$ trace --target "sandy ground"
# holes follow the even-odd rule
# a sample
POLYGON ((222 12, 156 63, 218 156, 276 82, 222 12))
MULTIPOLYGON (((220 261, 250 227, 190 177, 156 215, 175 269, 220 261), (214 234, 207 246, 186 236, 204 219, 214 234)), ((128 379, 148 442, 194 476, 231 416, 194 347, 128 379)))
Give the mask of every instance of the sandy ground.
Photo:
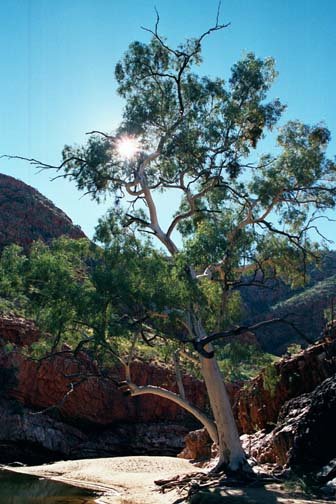
MULTIPOLYGON (((181 496, 177 491, 170 491, 163 494, 153 481, 160 479, 167 479, 174 476, 203 471, 184 460, 171 457, 160 457, 134 456, 132 457, 121 457, 58 462, 53 464, 30 467, 6 467, 6 469, 16 472, 30 474, 69 483, 103 492, 105 494, 96 502, 103 504, 171 504, 181 496)), ((218 493, 225 498, 223 502, 229 504, 319 504, 329 501, 311 500, 287 493, 281 485, 270 484, 263 488, 225 489, 218 493)), ((197 501, 202 504, 201 500, 197 501)))
POLYGON ((184 474, 202 471, 185 460, 171 457, 132 456, 134 457, 122 457, 95 459, 80 460, 54 463, 49 465, 26 467, 7 467, 5 468, 15 472, 30 474, 69 483, 104 492, 104 496, 99 499, 98 503, 125 504, 170 504, 181 496, 175 491, 162 494, 159 487, 155 485, 154 481, 184 474))

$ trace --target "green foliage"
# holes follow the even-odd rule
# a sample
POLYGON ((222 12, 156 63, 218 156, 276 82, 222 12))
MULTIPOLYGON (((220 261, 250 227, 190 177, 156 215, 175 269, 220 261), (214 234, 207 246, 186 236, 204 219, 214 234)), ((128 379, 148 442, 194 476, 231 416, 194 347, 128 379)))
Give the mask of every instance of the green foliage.
POLYGON ((266 390, 270 393, 271 397, 275 397, 276 389, 278 382, 279 384, 280 376, 276 367, 274 364, 268 364, 264 369, 262 374, 263 376, 263 385, 265 390, 266 390))
POLYGON ((24 354, 35 359, 39 359, 43 358, 49 353, 52 347, 53 340, 48 337, 48 335, 43 335, 37 342, 33 342, 30 346, 29 349, 25 349, 23 350, 24 354))
POLYGON ((26 304, 26 298, 24 294, 24 274, 26 266, 26 258, 23 252, 23 249, 17 245, 13 244, 4 249, 1 256, 0 269, 0 311, 5 312, 14 310, 19 313, 26 304))
MULTIPOLYGON (((178 306, 179 310, 189 308, 191 296, 204 301, 198 309, 208 327, 225 327, 238 321, 241 316, 240 294, 233 291, 225 302, 224 319, 217 325, 222 303, 220 284, 207 282, 198 284, 190 279, 185 269, 185 259, 182 255, 170 260, 148 244, 140 243, 132 233, 117 233, 115 218, 105 218, 97 229, 97 235, 106 237, 106 244, 104 248, 95 247, 85 240, 76 241, 64 238, 56 240, 49 246, 40 242, 34 243, 28 256, 17 256, 6 249, 3 255, 8 274, 6 279, 7 292, 12 292, 11 285, 16 285, 15 295, 27 300, 22 306, 24 315, 34 319, 40 328, 52 337, 47 336, 32 344, 28 354, 38 359, 48 353, 53 346, 66 342, 74 347, 84 338, 91 339, 86 347, 94 349, 101 363, 106 365, 114 361, 116 355, 126 356, 130 349, 130 338, 140 327, 134 321, 148 317, 149 310, 159 314, 164 312, 167 306, 178 306), (19 290, 17 262, 25 266, 19 273, 21 283, 19 290), (106 352, 106 343, 113 352, 106 352)), ((138 341, 134 356, 146 360, 154 359, 171 364, 171 355, 181 344, 174 339, 188 336, 181 328, 179 320, 180 311, 173 311, 164 318, 149 319, 151 335, 156 334, 155 347, 150 347, 142 341, 138 341)), ((266 359, 254 348, 230 344, 218 350, 222 368, 230 379, 244 379, 254 373, 266 359)), ((188 371, 198 374, 196 370, 187 362, 188 371)))
POLYGON ((293 343, 294 344, 292 344, 288 346, 286 351, 288 355, 295 355, 301 352, 302 348, 301 345, 293 343))
POLYGON ((2 346, 2 348, 6 353, 10 353, 15 347, 16 346, 12 343, 9 342, 7 343, 6 344, 2 346))
POLYGON ((254 344, 241 343, 233 341, 234 342, 226 344, 223 346, 217 347, 216 353, 220 368, 227 381, 233 381, 248 380, 256 376, 263 368, 267 369, 271 369, 272 365, 276 358, 272 355, 264 352, 254 344))
POLYGON ((29 299, 26 310, 29 316, 36 320, 41 329, 56 334, 60 334, 74 317, 72 305, 74 300, 80 296, 80 292, 85 288, 85 281, 82 276, 81 263, 80 259, 88 245, 86 240, 76 242, 61 239, 52 244, 50 248, 46 245, 40 242, 33 244, 27 262, 26 283, 27 295, 29 299))
POLYGON ((79 189, 86 189, 95 198, 99 201, 101 197, 109 188, 109 174, 110 170, 109 163, 109 155, 110 145, 107 140, 93 136, 89 138, 88 143, 85 147, 77 147, 73 148, 69 146, 65 146, 63 150, 63 160, 72 159, 65 164, 65 173, 76 179, 79 189), (80 167, 78 167, 78 160, 84 160, 80 167))
MULTIPOLYGON (((164 286, 169 289, 172 278, 179 293, 175 303, 166 305, 185 310, 187 297, 191 304, 205 305, 204 289, 192 284, 182 270, 188 265, 200 272, 210 265, 216 265, 214 277, 228 291, 257 271, 265 277, 280 275, 294 286, 305 280, 302 263, 307 261, 307 252, 316 248, 306 235, 313 212, 335 207, 335 164, 325 156, 330 134, 323 124, 310 126, 291 120, 279 130, 277 137, 278 157, 264 154, 256 161, 251 157, 260 139, 276 126, 285 108, 278 99, 267 101, 267 95, 277 75, 273 58, 260 59, 250 52, 234 65, 227 79, 202 77, 195 70, 200 63, 203 38, 187 40, 176 49, 170 48, 163 37, 154 36, 148 43, 132 42, 115 70, 119 93, 125 100, 123 119, 114 137, 91 135, 87 145, 79 148, 67 146, 64 151, 64 175, 75 181, 80 190, 85 190, 98 199, 113 192, 117 202, 131 197, 133 213, 123 217, 119 210, 119 225, 141 232, 149 231, 167 246, 168 235, 158 233, 153 220, 153 208, 148 212, 150 197, 148 192, 167 192, 179 188, 182 196, 171 229, 178 228, 184 239, 183 249, 171 268, 165 265, 164 286), (118 141, 124 135, 137 136, 141 150, 134 159, 124 161, 118 151, 118 141), (141 175, 141 166, 145 166, 145 174, 141 175)), ((105 242, 107 227, 101 223, 98 237, 105 242)))
POLYGON ((203 295, 202 317, 204 321, 206 329, 210 331, 215 329, 218 331, 223 330, 236 325, 244 318, 244 312, 239 291, 234 291, 228 292, 224 289, 220 282, 202 282, 200 285, 200 289, 203 295))
POLYGON ((0 314, 6 314, 10 313, 15 312, 20 315, 21 311, 18 306, 18 304, 8 299, 6 299, 0 296, 0 314))
MULTIPOLYGON (((186 275, 181 261, 171 262, 161 253, 148 244, 141 243, 135 238, 133 233, 118 233, 114 219, 104 219, 97 230, 97 235, 106 237, 106 245, 102 248, 91 244, 86 240, 57 239, 49 246, 40 242, 34 243, 28 255, 12 246, 5 250, 0 260, 0 268, 6 269, 6 277, 3 274, 0 293, 4 300, 3 305, 21 299, 20 312, 35 321, 42 331, 52 334, 33 344, 28 352, 35 357, 42 357, 53 347, 65 341, 73 347, 86 338, 89 346, 98 351, 98 347, 102 347, 106 354, 106 344, 113 351, 108 354, 108 359, 114 358, 114 353, 127 353, 129 346, 127 342, 133 333, 140 330, 141 324, 136 323, 148 317, 148 311, 162 313, 168 304, 188 305, 191 291, 182 280, 186 275), (162 283, 153 282, 154 277, 162 283)), ((170 313, 166 320, 159 317, 151 329, 159 335, 165 331, 172 339, 176 326, 175 313, 170 313)), ((167 357, 170 346, 166 341, 162 346, 162 350, 152 352, 153 356, 167 357)), ((140 345, 139 356, 146 353, 145 347, 140 345)))

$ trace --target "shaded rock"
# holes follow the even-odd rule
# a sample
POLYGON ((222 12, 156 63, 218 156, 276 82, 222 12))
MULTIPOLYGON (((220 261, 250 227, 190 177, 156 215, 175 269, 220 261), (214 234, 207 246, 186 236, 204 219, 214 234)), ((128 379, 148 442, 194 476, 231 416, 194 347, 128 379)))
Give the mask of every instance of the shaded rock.
MULTIPOLYGON (((325 324, 325 310, 331 308, 331 300, 336 294, 336 251, 329 250, 321 254, 318 266, 312 264, 307 266, 308 276, 308 282, 303 288, 293 289, 279 278, 267 280, 264 288, 257 286, 241 287, 240 292, 243 300, 246 319, 242 324, 248 326, 261 321, 290 315, 290 319, 311 341, 315 341, 319 338, 325 324)), ((290 344, 297 343, 307 347, 307 341, 299 335, 295 329, 285 324, 276 324, 272 326, 265 326, 258 330, 257 337, 264 351, 282 356, 290 344)))
POLYGON ((21 181, 6 175, 0 173, 0 252, 5 246, 15 243, 26 249, 32 242, 39 239, 47 242, 55 238, 65 235, 75 239, 81 238, 85 238, 85 235, 79 227, 74 225, 69 217, 62 211, 35 189, 26 184, 21 181))
POLYGON ((198 430, 192 431, 184 438, 185 443, 185 447, 182 452, 177 455, 179 458, 183 458, 193 460, 205 460, 210 459, 211 455, 211 451, 212 441, 207 431, 203 428, 198 430))
POLYGON ((336 496, 336 478, 333 479, 327 482, 327 484, 322 487, 321 488, 322 493, 327 496, 329 497, 333 497, 336 496))
POLYGON ((21 461, 28 462, 40 460, 46 461, 53 460, 54 457, 61 458, 63 454, 69 454, 72 448, 85 439, 78 429, 65 425, 46 415, 34 415, 27 409, 23 407, 14 401, 8 401, 2 400, 0 404, 0 444, 1 448, 0 459, 1 463, 5 463, 18 459, 21 461), (37 454, 35 459, 34 452, 37 454))
POLYGON ((331 460, 330 460, 328 464, 323 467, 317 474, 317 479, 322 482, 331 480, 332 479, 336 477, 336 458, 331 460))
POLYGON ((312 392, 308 394, 304 394, 287 402, 281 409, 276 427, 271 432, 261 431, 255 434, 242 436, 244 447, 249 454, 261 463, 274 463, 292 468, 298 473, 317 473, 317 479, 324 480, 334 477, 335 465, 331 462, 336 453, 336 439, 334 432, 336 413, 336 375, 327 379, 312 392))
POLYGON ((288 402, 281 411, 279 417, 279 424, 284 424, 289 413, 293 408, 297 410, 305 409, 299 416, 292 446, 289 451, 288 464, 293 467, 305 468, 318 467, 327 463, 336 456, 336 437, 334 434, 336 414, 336 374, 326 380, 310 394, 303 397, 304 403, 300 403, 299 399, 288 402))
POLYGON ((125 455, 139 454, 168 455, 175 455, 183 447, 183 439, 187 432, 187 428, 180 425, 164 422, 156 424, 117 425, 109 428, 102 429, 91 427, 75 427, 44 414, 38 414, 12 400, 0 400, 0 463, 8 463, 14 460, 32 464, 64 459, 91 458, 119 455, 121 452, 125 455))
POLYGON ((280 409, 288 400, 313 390, 325 380, 336 372, 336 340, 327 339, 314 345, 293 356, 281 360, 268 369, 268 373, 262 373, 252 380, 243 388, 239 392, 235 404, 235 413, 241 432, 246 433, 251 433, 261 429, 271 430, 276 423, 280 409))

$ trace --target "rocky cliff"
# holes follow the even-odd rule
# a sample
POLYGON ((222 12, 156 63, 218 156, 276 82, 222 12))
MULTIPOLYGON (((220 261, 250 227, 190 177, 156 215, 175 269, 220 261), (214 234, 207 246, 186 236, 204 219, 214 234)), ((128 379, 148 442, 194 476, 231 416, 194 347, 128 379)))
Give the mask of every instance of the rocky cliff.
POLYGON ((281 408, 275 425, 271 431, 262 430, 253 435, 249 435, 242 437, 249 453, 261 463, 272 463, 284 466, 288 466, 303 471, 310 471, 328 463, 336 454, 336 438, 333 434, 336 411, 336 374, 325 380, 311 392, 300 395, 286 402, 281 408))
MULTIPOLYGON (((35 360, 29 357, 29 346, 41 336, 33 321, 10 315, 0 317, 0 342, 4 345, 7 341, 16 345, 8 352, 4 346, 0 352, 0 368, 15 370, 17 385, 10 390, 9 397, 18 400, 22 405, 36 409, 43 409, 56 406, 63 418, 102 425, 107 425, 120 422, 132 423, 137 422, 153 422, 163 420, 175 420, 184 413, 176 404, 166 399, 150 395, 133 398, 125 397, 117 387, 117 383, 124 379, 123 367, 117 366, 100 372, 95 363, 85 352, 79 352, 75 357, 67 345, 61 351, 40 360, 35 360)), ((173 391, 178 391, 174 372, 170 369, 151 362, 143 363, 135 360, 131 366, 132 380, 138 385, 159 385, 173 391)), ((187 398, 201 409, 205 407, 206 397, 204 383, 187 374, 183 379, 187 398)))
MULTIPOLYGON (((235 408, 236 418, 243 432, 251 432, 241 436, 243 446, 253 465, 265 464, 266 471, 274 471, 294 480, 299 477, 311 491, 331 499, 336 498, 336 438, 334 433, 336 414, 336 342, 335 337, 336 327, 335 322, 326 331, 327 336, 325 340, 290 358, 283 359, 274 366, 275 373, 268 377, 272 376, 271 387, 268 387, 265 372, 238 392, 235 408)), ((207 433, 202 429, 188 433, 185 440, 186 446, 178 456, 198 460, 211 457, 211 441, 207 433)))
POLYGON ((74 225, 69 217, 35 189, 26 184, 21 181, 6 175, 0 173, 0 251, 7 245, 15 243, 26 248, 35 240, 40 239, 47 242, 62 235, 66 235, 74 239, 86 237, 79 227, 74 225))
POLYGON ((260 464, 272 464, 276 471, 282 469, 284 475, 291 478, 299 476, 313 491, 334 500, 336 496, 336 439, 334 432, 336 413, 336 373, 325 380, 311 392, 303 394, 288 401, 282 406, 276 423, 272 431, 261 430, 254 434, 241 436, 246 453, 260 464))
POLYGON ((235 405, 235 411, 241 432, 250 433, 260 429, 271 429, 276 422, 281 408, 287 401, 300 395, 312 391, 326 379, 336 373, 336 339, 325 339, 320 342, 291 357, 286 357, 266 369, 254 379, 247 383, 239 392, 235 405))

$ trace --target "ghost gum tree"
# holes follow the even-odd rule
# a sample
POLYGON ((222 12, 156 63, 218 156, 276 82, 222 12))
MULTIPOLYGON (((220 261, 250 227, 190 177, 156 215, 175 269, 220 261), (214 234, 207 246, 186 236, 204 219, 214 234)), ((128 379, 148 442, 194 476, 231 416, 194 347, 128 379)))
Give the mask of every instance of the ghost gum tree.
MULTIPOLYGON (((267 154, 257 157, 256 150, 259 141, 276 126, 285 108, 278 99, 267 101, 267 94, 276 76, 273 58, 260 59, 250 53, 233 66, 229 79, 202 77, 194 70, 201 62, 201 47, 207 36, 227 26, 217 23, 198 38, 188 40, 174 49, 158 33, 158 18, 149 43, 133 42, 115 69, 119 95, 126 101, 120 128, 113 135, 97 131, 90 132, 88 143, 82 147, 65 147, 58 175, 75 181, 79 190, 84 190, 97 200, 110 195, 116 202, 123 201, 100 225, 100 237, 114 229, 119 218, 118 233, 146 233, 158 241, 166 256, 165 275, 144 269, 148 289, 154 289, 136 317, 137 330, 148 338, 158 333, 177 338, 181 345, 191 342, 198 353, 203 377, 206 384, 214 422, 199 414, 183 397, 152 387, 136 387, 127 373, 127 390, 133 395, 153 393, 172 399, 196 415, 206 427, 219 448, 219 466, 241 471, 247 466, 223 380, 215 356, 212 342, 230 333, 227 329, 227 306, 231 295, 240 285, 260 285, 267 279, 279 274, 295 282, 312 248, 308 233, 322 213, 335 205, 335 164, 326 158, 326 148, 330 139, 329 131, 322 125, 308 126, 297 121, 290 122, 278 130, 276 155, 267 154), (172 193, 171 205, 180 198, 170 223, 165 230, 161 224, 157 206, 160 202, 159 193, 172 193), (184 294, 174 295, 174 288, 179 288, 184 294), (164 301, 158 299, 163 290, 164 301)), ((46 169, 52 167, 33 161, 46 169)))

